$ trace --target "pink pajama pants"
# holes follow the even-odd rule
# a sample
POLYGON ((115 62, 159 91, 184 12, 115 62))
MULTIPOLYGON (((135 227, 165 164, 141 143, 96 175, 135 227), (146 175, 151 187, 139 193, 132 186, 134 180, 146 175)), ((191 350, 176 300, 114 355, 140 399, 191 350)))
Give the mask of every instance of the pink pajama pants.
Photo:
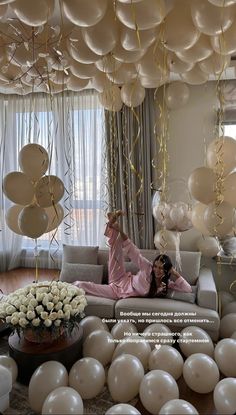
POLYGON ((123 251, 122 246, 122 240, 120 237, 119 232, 107 226, 105 234, 108 238, 108 243, 110 248, 109 251, 108 274, 108 285, 104 284, 97 284, 93 282, 81 281, 77 281, 72 284, 78 287, 84 289, 85 293, 90 295, 103 297, 112 299, 116 299, 120 298, 118 293, 118 289, 116 289, 116 285, 119 281, 125 277, 126 273, 125 268, 123 251), (114 283, 114 288, 112 287, 114 283))

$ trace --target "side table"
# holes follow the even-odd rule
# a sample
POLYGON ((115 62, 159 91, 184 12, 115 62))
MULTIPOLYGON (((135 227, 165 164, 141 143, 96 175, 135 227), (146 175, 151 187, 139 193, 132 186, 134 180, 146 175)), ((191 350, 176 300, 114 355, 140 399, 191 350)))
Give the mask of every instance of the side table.
POLYGON ((27 340, 22 336, 20 337, 15 333, 9 336, 8 342, 9 348, 9 355, 16 361, 18 368, 18 381, 24 384, 28 384, 32 375, 36 368, 46 361, 53 360, 61 362, 67 369, 69 371, 73 364, 82 357, 82 341, 83 333, 82 326, 74 329, 70 336, 62 335, 51 343, 34 343, 27 340))

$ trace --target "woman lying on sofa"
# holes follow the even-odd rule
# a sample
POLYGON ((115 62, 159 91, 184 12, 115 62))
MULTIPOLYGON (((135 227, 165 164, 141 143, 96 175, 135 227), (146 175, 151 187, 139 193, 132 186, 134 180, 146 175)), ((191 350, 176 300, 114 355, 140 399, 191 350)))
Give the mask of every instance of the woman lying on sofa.
POLYGON ((186 292, 192 292, 191 286, 173 267, 170 259, 167 255, 161 254, 156 257, 153 264, 140 254, 139 250, 123 231, 117 221, 119 216, 123 214, 122 210, 114 213, 108 213, 108 221, 104 235, 108 237, 108 243, 110 248, 109 252, 108 275, 109 284, 97 284, 93 282, 77 281, 72 284, 84 289, 86 294, 114 299, 133 297, 165 297, 167 293, 168 288, 179 291, 186 292), (139 268, 139 272, 135 275, 125 271, 124 254, 129 257, 132 262, 139 268))

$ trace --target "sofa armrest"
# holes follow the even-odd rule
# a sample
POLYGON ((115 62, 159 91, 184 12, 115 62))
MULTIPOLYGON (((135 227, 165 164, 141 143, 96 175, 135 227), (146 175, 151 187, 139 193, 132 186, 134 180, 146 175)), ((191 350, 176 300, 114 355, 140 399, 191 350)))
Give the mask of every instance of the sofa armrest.
POLYGON ((218 296, 215 283, 212 272, 209 268, 200 268, 200 272, 198 280, 197 302, 199 306, 217 311, 218 307, 218 296))

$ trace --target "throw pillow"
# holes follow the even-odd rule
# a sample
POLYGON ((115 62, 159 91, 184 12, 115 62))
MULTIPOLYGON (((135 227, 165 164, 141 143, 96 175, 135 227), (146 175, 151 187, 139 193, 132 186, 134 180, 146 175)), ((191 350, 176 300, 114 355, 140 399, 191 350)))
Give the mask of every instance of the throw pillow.
POLYGON ((95 283, 100 284, 102 283, 103 271, 103 265, 81 264, 64 263, 60 274, 60 280, 65 282, 72 283, 75 281, 90 281, 95 283))
POLYGON ((68 245, 64 244, 63 247, 63 262, 77 264, 92 264, 96 265, 98 262, 98 246, 84 246, 68 245))
POLYGON ((191 303, 195 303, 196 301, 197 290, 197 286, 191 286, 192 288, 192 292, 190 293, 182 292, 174 290, 169 289, 167 293, 166 298, 167 298, 175 300, 187 302, 191 303))

